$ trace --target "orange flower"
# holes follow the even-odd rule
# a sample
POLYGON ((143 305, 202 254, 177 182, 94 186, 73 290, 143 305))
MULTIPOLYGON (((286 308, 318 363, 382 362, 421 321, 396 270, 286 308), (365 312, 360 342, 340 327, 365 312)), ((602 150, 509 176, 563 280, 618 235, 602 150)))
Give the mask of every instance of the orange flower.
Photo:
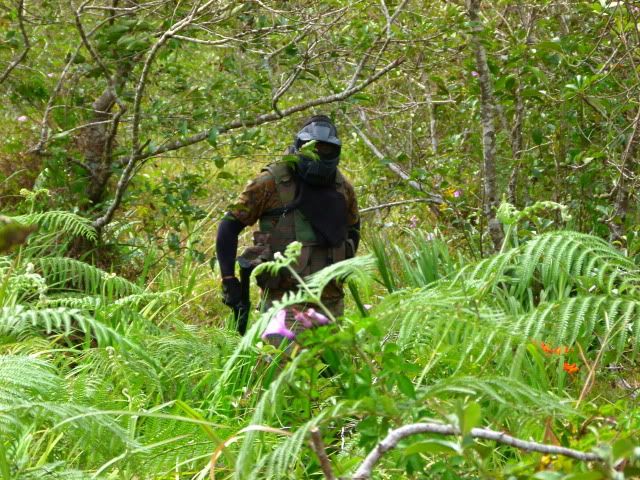
POLYGON ((579 367, 575 363, 571 364, 566 362, 564 362, 563 367, 564 371, 565 371, 571 375, 579 371, 579 367))
POLYGON ((541 342, 540 345, 542 349, 545 353, 549 354, 553 353, 553 349, 549 346, 543 342, 541 342))
POLYGON ((553 354, 557 355, 566 354, 570 352, 571 350, 570 348, 565 346, 561 346, 556 348, 554 348, 547 344, 543 342, 540 342, 540 346, 543 351, 547 354, 553 354))

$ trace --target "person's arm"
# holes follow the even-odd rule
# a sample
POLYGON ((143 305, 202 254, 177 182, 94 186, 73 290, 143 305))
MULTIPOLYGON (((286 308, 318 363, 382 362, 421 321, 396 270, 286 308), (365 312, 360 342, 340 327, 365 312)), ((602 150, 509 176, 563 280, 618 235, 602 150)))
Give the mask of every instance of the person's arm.
POLYGON ((236 219, 231 215, 227 214, 220 223, 218 228, 216 244, 216 253, 221 272, 222 284, 223 303, 232 308, 236 307, 241 301, 241 287, 240 282, 235 275, 235 264, 237 252, 238 236, 245 226, 244 224, 236 219))
POLYGON ((237 252, 238 236, 246 226, 231 215, 226 215, 220 223, 217 231, 216 248, 216 253, 223 281, 228 278, 235 277, 235 264, 237 252))
POLYGON ((253 225, 262 215, 275 188, 275 183, 270 175, 263 173, 248 184, 240 195, 236 203, 230 206, 227 213, 221 221, 218 227, 216 243, 216 254, 222 277, 223 302, 227 305, 233 307, 239 303, 241 298, 240 282, 235 275, 235 267, 238 243, 238 236, 245 226, 253 225))

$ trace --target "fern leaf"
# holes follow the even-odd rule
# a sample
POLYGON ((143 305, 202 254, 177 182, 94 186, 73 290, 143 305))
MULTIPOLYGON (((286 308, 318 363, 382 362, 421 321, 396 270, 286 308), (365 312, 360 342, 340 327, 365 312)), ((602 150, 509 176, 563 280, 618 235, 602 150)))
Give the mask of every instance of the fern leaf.
POLYGON ((91 224, 90 220, 68 211, 46 211, 13 217, 14 220, 27 225, 32 225, 36 224, 47 230, 62 233, 73 236, 79 236, 84 238, 93 242, 97 242, 97 233, 91 224))
POLYGON ((110 299, 135 294, 139 294, 143 291, 139 287, 125 279, 106 272, 84 262, 66 257, 45 257, 38 259, 38 264, 50 287, 58 289, 73 289, 90 294, 101 295, 110 299))

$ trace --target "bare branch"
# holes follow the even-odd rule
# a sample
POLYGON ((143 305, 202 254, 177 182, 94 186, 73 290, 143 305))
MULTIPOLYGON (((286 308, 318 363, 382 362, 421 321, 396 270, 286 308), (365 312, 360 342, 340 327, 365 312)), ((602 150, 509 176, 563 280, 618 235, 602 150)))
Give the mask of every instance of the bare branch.
MULTIPOLYGON (((360 465, 351 479, 356 480, 366 480, 371 478, 374 467, 387 452, 395 448, 401 440, 410 436, 427 433, 454 436, 460 435, 459 429, 452 425, 429 423, 416 423, 414 424, 406 425, 390 431, 388 435, 370 452, 360 465)), ((527 441, 513 437, 502 432, 480 428, 473 428, 468 435, 475 438, 494 441, 523 450, 554 455, 560 455, 586 462, 600 462, 604 460, 599 454, 589 453, 563 447, 527 441)))
POLYGON ((94 60, 99 66, 102 70, 108 82, 111 76, 108 69, 93 47, 90 43, 87 36, 81 21, 80 15, 85 5, 81 5, 78 9, 74 11, 74 15, 76 26, 79 32, 82 42, 94 60))
MULTIPOLYGON (((387 167, 406 182, 410 186, 416 190, 425 193, 428 197, 426 200, 431 203, 438 204, 442 204, 444 201, 440 195, 425 192, 425 187, 417 181, 411 179, 409 175, 397 164, 393 162, 386 162, 387 167)), ((345 117, 354 129, 358 135, 377 158, 384 161, 387 158, 373 143, 364 133, 349 117, 345 117)))
POLYGON ((84 8, 86 10, 95 10, 102 11, 100 10, 115 12, 119 12, 134 13, 157 6, 161 5, 168 2, 165 0, 160 0, 147 3, 141 4, 136 5, 132 7, 126 7, 104 6, 95 6, 89 5, 84 8))
MULTIPOLYGON (((150 50, 144 63, 135 92, 133 111, 132 130, 132 145, 129 159, 119 178, 114 199, 103 216, 96 219, 92 225, 99 231, 110 222, 120 204, 130 181, 137 162, 144 147, 140 147, 140 137, 141 104, 146 84, 147 78, 154 60, 161 47, 173 36, 191 24, 197 16, 208 10, 215 0, 210 0, 199 6, 195 5, 187 16, 177 22, 163 34, 150 50)), ((223 12, 231 7, 234 3, 229 3, 218 11, 223 12)), ((116 127, 114 123, 114 131, 116 127)))
POLYGON ((425 89, 425 96, 427 105, 427 109, 429 118, 430 133, 430 137, 432 148, 432 154, 437 156, 438 152, 437 120, 434 105, 434 101, 432 97, 431 89, 430 87, 425 89))
POLYGON ((100 121, 96 121, 88 123, 83 124, 61 132, 56 133, 52 138, 57 138, 64 137, 75 131, 81 130, 95 126, 110 123, 110 120, 104 120, 100 121))
MULTIPOLYGON (((140 94, 144 87, 144 82, 140 81, 137 89, 134 115, 133 142, 134 148, 118 182, 113 202, 103 216, 96 219, 93 224, 96 229, 100 230, 111 221, 122 200, 126 189, 131 179, 136 165, 139 161, 201 142, 207 139, 211 130, 207 130, 182 140, 174 141, 152 151, 143 152, 139 145, 138 134, 140 114, 140 94)), ((276 111, 260 115, 251 120, 236 120, 217 128, 218 135, 235 129, 253 127, 272 122, 316 106, 337 102, 345 99, 359 92, 405 61, 400 57, 353 88, 348 88, 339 93, 314 99, 307 102, 290 107, 280 112, 280 116, 276 111)))
MULTIPOLYGON (((392 15, 390 15, 384 0, 381 0, 381 5, 387 21, 385 32, 386 32, 386 37, 378 51, 372 64, 372 68, 376 68, 379 61, 383 54, 386 50, 392 38, 391 31, 391 26, 405 6, 408 0, 403 0, 398 6, 392 15)), ((371 53, 377 44, 376 40, 365 53, 363 57, 356 67, 349 85, 350 87, 355 85, 363 70, 372 55, 371 53)))
POLYGON ((359 211, 360 214, 366 213, 387 208, 409 204, 416 203, 434 203, 429 199, 420 198, 416 199, 411 199, 387 203, 361 209, 359 211))
MULTIPOLYGON (((404 62, 403 57, 392 62, 359 84, 352 88, 348 88, 338 93, 314 99, 288 108, 281 111, 283 118, 309 109, 318 106, 342 101, 363 90, 369 85, 377 80, 404 62)), ((149 157, 156 156, 169 151, 173 151, 206 140, 210 133, 210 129, 206 130, 185 139, 168 143, 152 151, 138 154, 137 159, 144 159, 149 157)), ((249 128, 278 120, 282 117, 274 112, 264 114, 260 115, 250 120, 235 120, 217 128, 219 134, 240 128, 249 128)))
POLYGON ((19 54, 15 58, 0 77, 0 84, 2 84, 13 70, 25 59, 31 47, 29 39, 25 29, 24 22, 24 0, 20 0, 18 7, 18 18, 19 26, 21 33, 23 37, 24 47, 23 51, 19 54))
POLYGON ((91 174, 91 170, 89 166, 82 162, 73 158, 70 157, 66 159, 70 162, 80 167, 86 171, 87 173, 91 174))
POLYGON ((311 55, 326 33, 346 14, 346 10, 337 14, 336 18, 323 27, 318 33, 318 37, 307 49, 300 64, 296 67, 294 71, 281 87, 274 93, 272 100, 272 109, 282 118, 282 113, 277 104, 279 99, 289 90, 300 74, 306 67, 307 63, 314 58, 311 55))
POLYGON ((324 475, 327 480, 336 480, 336 478, 332 468, 331 463, 327 455, 325 446, 320 432, 318 428, 313 428, 310 432, 310 446, 318 458, 324 475))
POLYGON ((276 32, 280 33, 293 31, 294 27, 289 25, 274 25, 276 26, 267 27, 240 32, 236 35, 232 37, 226 37, 216 33, 216 35, 222 38, 216 40, 207 40, 181 35, 173 35, 172 38, 189 42, 194 43, 213 46, 221 46, 226 45, 231 42, 245 42, 248 40, 241 40, 245 37, 259 37, 276 32))
MULTIPOLYGON (((75 61, 81 49, 86 44, 83 39, 76 47, 74 52, 70 55, 68 60, 49 99, 42 118, 40 137, 38 143, 30 151, 34 153, 41 153, 48 140, 49 131, 48 122, 50 113, 54 106, 55 101, 61 90, 68 73, 75 61)), ((92 30, 85 34, 86 39, 90 38, 94 33, 113 17, 105 19, 95 26, 92 30)))
POLYGON ((395 21, 408 2, 408 0, 404 0, 398 5, 393 14, 389 15, 389 12, 387 8, 384 0, 381 0, 381 2, 383 9, 387 22, 386 28, 387 36, 391 38, 391 29, 392 25, 395 21))

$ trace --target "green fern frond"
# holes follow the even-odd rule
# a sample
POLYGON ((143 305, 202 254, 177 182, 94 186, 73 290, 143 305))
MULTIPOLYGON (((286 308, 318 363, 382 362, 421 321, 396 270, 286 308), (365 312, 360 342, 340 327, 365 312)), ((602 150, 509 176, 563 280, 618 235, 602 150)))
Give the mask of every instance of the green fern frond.
POLYGON ((88 480, 106 478, 101 476, 97 477, 92 472, 85 472, 78 470, 66 468, 66 462, 60 461, 61 462, 49 463, 31 468, 21 473, 18 480, 40 480, 44 478, 50 478, 58 480, 88 480))
POLYGON ((99 345, 112 345, 116 344, 130 348, 139 348, 125 337, 79 310, 69 309, 62 307, 57 308, 31 309, 18 305, 13 307, 5 307, 0 309, 0 335, 7 336, 18 336, 29 330, 43 331, 48 334, 54 333, 63 333, 68 335, 76 331, 93 336, 97 341, 99 345))
POLYGON ((90 294, 101 295, 109 299, 142 293, 141 288, 125 279, 78 260, 66 257, 43 257, 36 261, 50 287, 57 289, 73 289, 90 294))
POLYGON ((10 405, 22 401, 31 401, 36 399, 49 400, 62 397, 64 390, 63 382, 57 375, 51 364, 33 357, 18 355, 0 355, 0 404, 10 405))
POLYGON ((528 289, 537 284, 544 289, 553 288, 560 280, 574 284, 579 281, 584 288, 594 285, 605 292, 611 291, 616 284, 620 285, 625 284, 626 276, 633 274, 637 277, 638 269, 630 259, 601 239, 593 236, 572 231, 555 231, 538 236, 517 248, 490 257, 475 265, 470 265, 461 270, 454 278, 454 283, 459 282, 478 281, 484 283, 491 289, 515 287, 512 293, 523 298, 528 289))
POLYGON ((248 478, 273 479, 282 479, 290 475, 295 463, 301 461, 300 456, 303 446, 307 442, 312 429, 328 423, 335 419, 342 418, 355 414, 362 413, 359 401, 338 401, 334 406, 323 409, 316 416, 299 426, 291 436, 287 437, 271 452, 265 453, 255 465, 248 478))
POLYGON ((423 399, 443 397, 451 399, 459 396, 464 397, 469 396, 475 399, 506 405, 515 405, 530 412, 535 411, 551 414, 556 413, 570 414, 575 412, 564 401, 549 393, 537 390, 514 378, 506 377, 457 376, 438 380, 423 389, 423 399))
POLYGON ((371 283, 373 274, 375 269, 375 259, 370 255, 356 257, 333 264, 311 275, 305 279, 309 288, 315 292, 322 292, 325 286, 333 280, 340 282, 344 282, 348 279, 362 285, 367 285, 371 283))
POLYGON ((68 211, 47 211, 12 217, 14 220, 27 225, 38 225, 46 230, 62 233, 73 236, 80 236, 95 243, 97 240, 97 234, 90 220, 68 211))
MULTIPOLYGON (((303 351, 285 366, 283 370, 274 381, 270 384, 268 389, 263 393, 254 409, 253 414, 249 422, 250 425, 270 424, 271 417, 276 413, 279 404, 284 397, 283 392, 286 387, 293 379, 298 366, 306 360, 310 352, 308 351, 303 351)), ((251 478, 248 474, 252 465, 255 465, 255 446, 256 440, 261 434, 258 432, 249 432, 245 435, 243 443, 237 458, 234 474, 234 478, 238 479, 251 478)))
MULTIPOLYGON (((639 329, 640 317, 640 300, 634 299, 600 295, 575 297, 541 305, 529 313, 522 316, 516 321, 516 328, 521 330, 522 334, 537 339, 543 338, 553 345, 571 345, 583 338, 591 343, 595 335, 608 339, 609 344, 615 346, 616 356, 620 357, 628 346, 628 341, 633 333, 639 329)), ((637 354, 637 338, 633 338, 633 354, 637 354)))
POLYGON ((114 301, 107 301, 102 295, 95 295, 91 296, 79 294, 72 296, 66 294, 57 296, 51 295, 37 302, 39 307, 64 307, 82 310, 94 311, 100 308, 104 308, 112 312, 120 308, 127 307, 139 310, 145 306, 154 305, 161 305, 169 302, 177 297, 177 293, 169 291, 170 292, 146 292, 124 296, 114 301))
POLYGON ((103 298, 98 295, 91 296, 87 295, 78 294, 71 296, 67 293, 60 295, 50 295, 40 300, 37 305, 41 308, 51 308, 62 307, 79 310, 92 311, 103 305, 103 298))

